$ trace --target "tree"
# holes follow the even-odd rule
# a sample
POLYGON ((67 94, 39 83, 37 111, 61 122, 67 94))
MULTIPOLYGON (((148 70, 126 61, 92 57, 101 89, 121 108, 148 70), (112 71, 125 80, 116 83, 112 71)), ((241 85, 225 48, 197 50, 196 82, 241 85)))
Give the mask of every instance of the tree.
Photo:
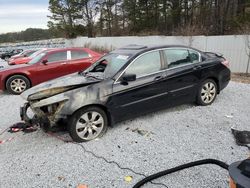
POLYGON ((51 28, 58 28, 66 32, 68 36, 74 36, 79 34, 76 29, 77 25, 82 25, 82 33, 86 31, 89 37, 93 37, 95 34, 103 36, 126 35, 164 34, 167 35, 214 35, 235 34, 240 33, 241 28, 249 24, 250 5, 250 0, 169 0, 50 0, 50 9, 52 12, 52 18, 55 22, 49 24, 51 28))
POLYGON ((73 38, 77 36, 77 35, 82 33, 79 31, 79 27, 76 26, 74 22, 77 19, 82 18, 79 14, 80 11, 79 6, 76 6, 76 0, 50 0, 49 3, 49 9, 52 14, 51 16, 47 16, 53 21, 48 22, 48 27, 52 29, 52 30, 56 30, 63 31, 65 35, 66 38, 73 38))
POLYGON ((246 74, 250 73, 249 72, 250 62, 250 39, 249 35, 245 35, 244 38, 245 36, 245 44, 246 42, 245 47, 246 53, 248 57, 246 70, 246 74))
MULTIPOLYGON (((50 30, 45 29, 29 28, 24 31, 19 32, 15 32, 3 34, 0 34, 0 43, 11 42, 16 42, 31 41, 38 40, 49 39, 55 37, 50 31, 50 30)), ((59 35, 58 35, 57 37, 63 37, 59 35)))
POLYGON ((77 7, 78 7, 78 13, 81 15, 78 20, 81 24, 87 28, 87 36, 90 37, 94 37, 95 34, 94 29, 95 29, 94 27, 96 16, 99 13, 100 9, 100 2, 102 1, 92 0, 75 0, 77 1, 73 4, 77 7))

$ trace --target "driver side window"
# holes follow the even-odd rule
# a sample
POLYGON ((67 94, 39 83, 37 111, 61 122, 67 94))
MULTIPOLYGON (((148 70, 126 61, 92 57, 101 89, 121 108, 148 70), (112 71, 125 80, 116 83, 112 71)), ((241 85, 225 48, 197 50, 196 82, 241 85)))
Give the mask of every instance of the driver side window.
POLYGON ((50 54, 49 54, 47 59, 49 64, 51 62, 66 61, 67 59, 67 52, 65 51, 61 51, 63 52, 57 52, 50 54))
POLYGON ((137 59, 127 68, 126 73, 127 74, 136 74, 137 77, 141 77, 146 75, 151 74, 160 70, 161 70, 161 62, 160 55, 159 51, 153 51, 155 52, 150 52, 143 55, 137 59))

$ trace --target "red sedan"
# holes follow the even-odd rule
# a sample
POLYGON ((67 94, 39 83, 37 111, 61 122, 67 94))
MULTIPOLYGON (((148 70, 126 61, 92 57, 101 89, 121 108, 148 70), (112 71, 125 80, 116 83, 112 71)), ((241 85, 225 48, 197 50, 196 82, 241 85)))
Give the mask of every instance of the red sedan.
POLYGON ((54 49, 45 51, 41 53, 31 60, 29 63, 20 65, 11 66, 0 70, 0 90, 7 90, 13 94, 20 94, 27 89, 33 86, 46 81, 85 69, 89 67, 93 63, 103 55, 86 48, 64 48, 62 49, 54 49))
POLYGON ((20 58, 14 59, 10 59, 8 63, 10 65, 14 65, 25 64, 32 60, 34 58, 38 55, 45 51, 49 50, 45 48, 46 49, 41 49, 35 52, 29 56, 25 56, 20 58))
POLYGON ((16 62, 14 61, 21 58, 25 58, 30 56, 34 53, 40 49, 27 49, 29 50, 24 50, 24 51, 18 54, 13 56, 9 59, 9 64, 11 65, 16 63, 11 63, 14 62, 16 62))

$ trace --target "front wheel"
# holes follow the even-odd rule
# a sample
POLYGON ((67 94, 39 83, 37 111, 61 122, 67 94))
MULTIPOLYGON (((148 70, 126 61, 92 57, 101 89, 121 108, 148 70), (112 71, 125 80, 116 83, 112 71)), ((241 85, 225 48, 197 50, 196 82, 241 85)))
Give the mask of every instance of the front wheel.
POLYGON ((213 103, 217 95, 217 85, 214 80, 210 79, 206 79, 201 85, 198 91, 197 99, 197 103, 204 106, 209 105, 213 103))
POLYGON ((7 56, 3 59, 6 61, 7 61, 11 58, 8 56, 7 56))
POLYGON ((27 77, 20 75, 13 75, 15 76, 11 76, 7 81, 6 84, 6 88, 9 93, 17 95, 20 94, 26 90, 31 87, 31 85, 29 79, 27 77))
POLYGON ((84 142, 92 140, 98 137, 99 137, 103 136, 107 129, 108 125, 108 121, 106 113, 101 109, 97 107, 88 107, 78 111, 74 114, 72 116, 70 119, 68 126, 68 130, 70 135, 74 141, 79 142, 84 142))

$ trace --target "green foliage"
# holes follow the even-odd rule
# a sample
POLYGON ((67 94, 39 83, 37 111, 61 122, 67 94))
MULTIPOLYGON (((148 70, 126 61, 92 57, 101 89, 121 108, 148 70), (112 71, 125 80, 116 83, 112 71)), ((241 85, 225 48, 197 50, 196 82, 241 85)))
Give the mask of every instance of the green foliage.
POLYGON ((35 29, 28 29, 25 31, 17 33, 11 33, 0 35, 0 42, 7 42, 26 41, 57 37, 74 38, 78 36, 86 36, 90 37, 101 36, 143 35, 213 35, 236 34, 250 34, 250 0, 186 0, 49 0, 49 9, 51 13, 48 25, 49 30, 35 29))
POLYGON ((74 37, 77 35, 88 35, 89 37, 98 36, 142 35, 150 35, 154 34, 173 35, 212 35, 235 34, 240 34, 249 32, 250 18, 250 0, 240 0, 236 1, 232 0, 225 0, 221 1, 217 0, 50 0, 50 9, 54 16, 50 17, 57 23, 57 27, 64 31, 68 37, 74 37), (76 32, 76 24, 73 20, 82 21, 82 32, 76 32), (65 14, 67 18, 72 18, 65 21, 65 14))
MULTIPOLYGON (((17 32, 2 34, 0 36, 0 43, 11 42, 18 42, 29 41, 40 40, 54 38, 55 36, 47 29, 43 29, 29 28, 24 31, 18 32, 17 32)), ((59 34, 58 37, 61 37, 59 34)))
POLYGON ((48 23, 48 27, 55 33, 60 33, 62 32, 66 38, 74 38, 77 36, 82 34, 84 30, 83 30, 81 26, 77 26, 73 23, 76 19, 81 18, 81 10, 80 8, 77 0, 50 0, 49 3, 49 9, 52 14, 53 15, 49 16, 48 17, 55 22, 49 21, 48 23))

